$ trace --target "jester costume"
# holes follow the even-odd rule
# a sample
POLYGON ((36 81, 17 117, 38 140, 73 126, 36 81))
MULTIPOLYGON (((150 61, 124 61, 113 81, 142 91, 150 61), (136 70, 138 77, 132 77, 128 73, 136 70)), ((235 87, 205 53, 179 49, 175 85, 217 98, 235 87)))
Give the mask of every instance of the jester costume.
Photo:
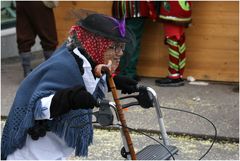
POLYGON ((184 28, 189 26, 188 25, 192 22, 191 15, 191 2, 179 0, 180 1, 166 1, 162 2, 160 9, 160 13, 159 18, 162 23, 163 23, 163 27, 165 36, 165 44, 168 45, 169 59, 168 71, 169 71, 167 78, 161 79, 155 81, 157 85, 162 86, 179 86, 184 85, 184 83, 182 79, 186 63, 186 50, 185 39, 184 28))
POLYGON ((127 44, 125 50, 125 55, 121 57, 121 59, 118 70, 117 71, 120 75, 124 75, 134 79, 139 80, 136 69, 137 64, 140 52, 140 47, 141 39, 144 29, 145 18, 149 18, 155 21, 157 17, 157 15, 154 5, 155 7, 155 2, 147 1, 115 1, 114 0, 112 9, 113 17, 120 19, 124 18, 125 16, 126 20, 126 26, 131 29, 134 33, 136 37, 136 47, 132 49, 131 44, 127 44))

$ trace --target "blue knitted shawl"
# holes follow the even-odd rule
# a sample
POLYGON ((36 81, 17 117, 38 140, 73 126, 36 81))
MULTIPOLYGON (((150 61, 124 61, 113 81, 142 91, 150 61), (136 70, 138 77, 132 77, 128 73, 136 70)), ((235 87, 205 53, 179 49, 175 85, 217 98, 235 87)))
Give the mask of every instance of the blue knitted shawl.
MULTIPOLYGON (((51 58, 41 64, 32 71, 28 77, 22 81, 18 90, 10 111, 2 134, 1 147, 1 155, 2 159, 6 159, 6 157, 17 149, 21 149, 25 144, 28 129, 34 125, 34 116, 36 112, 36 104, 38 100, 54 93, 58 90, 84 84, 78 65, 73 56, 69 52, 67 48, 64 45, 57 50, 51 58)), ((51 131, 55 133, 60 137, 64 139, 68 146, 75 148, 75 156, 87 156, 88 152, 88 147, 92 142, 93 137, 92 116, 92 110, 85 110, 81 109, 72 111, 57 118, 50 121, 51 131), (71 126, 75 126, 81 124, 87 124, 81 128, 71 128, 71 126), (76 117, 75 120, 71 118, 76 117)), ((102 94, 96 93, 97 97, 104 97, 102 94)))

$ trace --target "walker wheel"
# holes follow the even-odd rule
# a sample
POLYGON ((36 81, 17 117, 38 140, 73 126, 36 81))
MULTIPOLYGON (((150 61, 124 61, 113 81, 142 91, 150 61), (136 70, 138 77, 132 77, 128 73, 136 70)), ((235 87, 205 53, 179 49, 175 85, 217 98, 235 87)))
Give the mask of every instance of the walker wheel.
POLYGON ((124 146, 123 148, 122 146, 121 151, 121 153, 122 157, 127 159, 127 153, 124 146))

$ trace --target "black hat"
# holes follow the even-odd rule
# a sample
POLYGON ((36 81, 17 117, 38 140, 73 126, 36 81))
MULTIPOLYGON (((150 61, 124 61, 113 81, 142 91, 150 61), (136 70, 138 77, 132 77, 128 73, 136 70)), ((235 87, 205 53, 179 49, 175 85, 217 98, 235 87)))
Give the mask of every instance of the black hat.
POLYGON ((92 14, 90 15, 84 19, 79 21, 78 24, 80 26, 86 30, 90 32, 104 37, 115 41, 120 42, 131 43, 134 47, 135 41, 135 36, 132 31, 128 28, 125 28, 125 34, 121 34, 121 33, 118 20, 113 18, 106 15, 100 14, 92 14))

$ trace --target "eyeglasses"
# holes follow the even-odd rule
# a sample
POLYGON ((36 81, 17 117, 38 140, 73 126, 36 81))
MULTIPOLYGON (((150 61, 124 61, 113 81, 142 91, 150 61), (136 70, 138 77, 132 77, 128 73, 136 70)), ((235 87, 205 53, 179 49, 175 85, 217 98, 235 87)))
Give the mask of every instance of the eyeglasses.
POLYGON ((109 47, 110 49, 114 49, 115 53, 119 53, 119 52, 124 50, 125 48, 125 43, 115 43, 117 44, 112 44, 114 45, 109 47))

